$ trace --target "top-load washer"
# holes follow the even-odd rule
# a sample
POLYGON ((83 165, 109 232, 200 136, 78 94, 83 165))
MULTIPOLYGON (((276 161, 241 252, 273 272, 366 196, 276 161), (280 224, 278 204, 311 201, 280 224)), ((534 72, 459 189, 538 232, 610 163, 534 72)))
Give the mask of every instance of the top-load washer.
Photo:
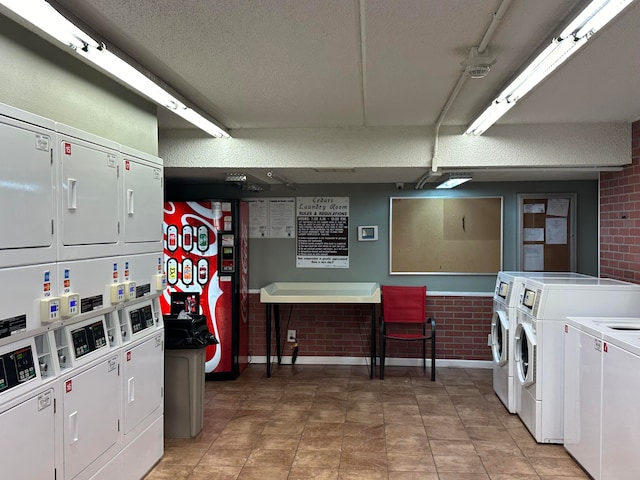
POLYGON ((595 480, 602 479, 602 414, 604 342, 605 334, 614 334, 619 331, 634 331, 640 334, 640 318, 588 317, 568 317, 564 329, 564 352, 565 356, 564 371, 564 445, 567 450, 595 480))
POLYGON ((543 279, 560 278, 593 278, 582 274, 567 272, 538 272, 500 271, 497 276, 494 294, 494 301, 490 340, 493 363, 493 385, 495 393, 511 414, 516 412, 515 388, 516 386, 514 350, 515 346, 516 308, 526 278, 539 278, 543 279))
POLYGON ((563 443, 564 346, 563 341, 563 328, 567 317, 591 315, 608 316, 633 316, 640 301, 640 285, 609 279, 587 278, 569 279, 527 279, 517 307, 518 323, 515 334, 515 371, 518 384, 516 391, 516 409, 519 416, 536 440, 541 443, 563 443))
POLYGON ((608 480, 637 478, 640 471, 640 429, 640 411, 638 407, 638 399, 640 395, 640 334, 619 331, 615 333, 605 333, 603 339, 602 428, 602 480, 608 480))

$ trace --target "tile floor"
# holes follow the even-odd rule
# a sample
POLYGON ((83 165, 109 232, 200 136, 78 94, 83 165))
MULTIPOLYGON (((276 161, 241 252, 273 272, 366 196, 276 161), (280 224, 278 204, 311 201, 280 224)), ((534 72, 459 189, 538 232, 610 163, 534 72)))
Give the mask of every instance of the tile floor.
POLYGON ((276 367, 272 379, 266 378, 264 365, 252 365, 235 381, 206 383, 204 430, 194 439, 166 439, 163 458, 145 480, 236 480, 361 480, 520 480, 565 480, 589 478, 560 445, 538 445, 516 415, 510 415, 493 393, 491 370, 438 368, 436 383, 429 380, 429 372, 420 368, 386 367, 384 380, 369 380, 366 367, 301 365, 276 367))

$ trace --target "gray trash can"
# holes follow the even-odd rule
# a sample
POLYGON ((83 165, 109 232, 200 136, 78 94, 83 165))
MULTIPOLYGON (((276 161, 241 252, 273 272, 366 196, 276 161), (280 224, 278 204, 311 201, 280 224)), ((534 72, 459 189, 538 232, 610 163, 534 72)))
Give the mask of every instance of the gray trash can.
POLYGON ((219 343, 209 331, 206 322, 206 317, 201 315, 193 315, 189 318, 180 318, 170 315, 164 317, 166 345, 165 352, 165 383, 164 394, 165 398, 164 421, 165 438, 192 438, 197 436, 203 428, 204 413, 205 354, 206 346, 219 343))
POLYGON ((205 348, 187 349, 165 350, 165 399, 164 426, 166 438, 192 438, 197 436, 203 428, 204 414, 205 349, 205 348))

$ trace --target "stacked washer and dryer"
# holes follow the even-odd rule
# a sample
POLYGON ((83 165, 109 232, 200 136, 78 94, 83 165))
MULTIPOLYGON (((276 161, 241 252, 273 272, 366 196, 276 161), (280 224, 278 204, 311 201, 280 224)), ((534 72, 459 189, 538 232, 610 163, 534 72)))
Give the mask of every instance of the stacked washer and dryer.
POLYGON ((586 275, 569 272, 534 272, 512 271, 500 271, 497 276, 494 294, 493 312, 490 342, 493 364, 493 386, 495 393, 511 414, 516 412, 516 400, 515 391, 517 383, 515 372, 515 332, 517 324, 516 309, 526 278, 539 278, 543 279, 550 278, 558 279, 563 278, 592 278, 586 275))
POLYGON ((55 478, 69 480, 108 478, 139 479, 161 458, 163 450, 163 328, 158 298, 165 285, 162 264, 162 211, 163 193, 161 160, 123 147, 112 142, 5 105, 0 105, 0 138, 7 160, 0 165, 0 194, 6 206, 0 212, 0 222, 5 226, 0 241, 0 281, 5 287, 0 293, 0 428, 3 432, 0 463, 7 478, 55 478))
POLYGON ((564 346, 563 331, 567 317, 590 315, 630 317, 640 303, 640 285, 610 279, 588 278, 562 279, 526 279, 517 307, 517 324, 515 336, 516 411, 538 443, 564 443, 564 346))

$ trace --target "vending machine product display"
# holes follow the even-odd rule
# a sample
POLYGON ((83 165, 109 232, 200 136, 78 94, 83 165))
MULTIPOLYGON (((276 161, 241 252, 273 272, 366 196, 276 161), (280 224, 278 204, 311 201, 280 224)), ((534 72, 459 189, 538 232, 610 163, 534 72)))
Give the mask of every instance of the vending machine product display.
POLYGON ((248 203, 238 200, 213 200, 193 202, 165 202, 164 221, 165 244, 164 252, 167 287, 161 297, 162 315, 201 314, 207 316, 209 329, 220 343, 206 347, 205 371, 209 379, 236 378, 246 367, 248 359, 248 203))

